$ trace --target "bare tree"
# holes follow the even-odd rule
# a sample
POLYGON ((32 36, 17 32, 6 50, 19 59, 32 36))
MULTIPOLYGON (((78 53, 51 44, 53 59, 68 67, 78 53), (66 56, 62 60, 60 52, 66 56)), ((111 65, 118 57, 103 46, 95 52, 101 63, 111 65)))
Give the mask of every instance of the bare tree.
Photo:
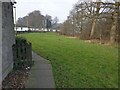
POLYGON ((52 29, 54 27, 56 30, 57 33, 57 24, 59 20, 58 17, 55 17, 52 21, 52 29))
POLYGON ((118 28, 116 27, 118 27, 119 13, 119 7, 120 3, 119 2, 115 2, 115 4, 113 5, 115 5, 113 17, 113 23, 111 28, 110 39, 111 44, 114 44, 115 42, 116 35, 116 31, 118 28))

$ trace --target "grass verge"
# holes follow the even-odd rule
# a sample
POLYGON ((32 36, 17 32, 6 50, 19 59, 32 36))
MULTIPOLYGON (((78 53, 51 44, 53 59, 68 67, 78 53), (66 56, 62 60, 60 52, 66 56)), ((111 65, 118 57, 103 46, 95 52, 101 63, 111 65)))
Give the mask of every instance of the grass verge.
POLYGON ((27 40, 31 42, 32 43, 33 51, 34 51, 43 57, 51 61, 52 66, 53 68, 53 72, 55 80, 56 86, 58 88, 102 88, 114 88, 118 87, 118 49, 114 47, 109 46, 105 46, 97 44, 88 43, 78 39, 64 37, 54 33, 32 33, 28 34, 24 34, 18 35, 27 38, 27 40))

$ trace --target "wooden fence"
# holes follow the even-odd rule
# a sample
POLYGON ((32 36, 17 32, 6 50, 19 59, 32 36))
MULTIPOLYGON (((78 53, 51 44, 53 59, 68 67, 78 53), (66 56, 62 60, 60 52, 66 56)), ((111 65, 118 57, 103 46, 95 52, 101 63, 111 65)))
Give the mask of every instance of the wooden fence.
POLYGON ((31 66, 33 62, 32 61, 32 47, 31 43, 26 41, 26 39, 20 38, 16 38, 16 42, 13 46, 13 52, 14 64, 14 68, 17 69, 24 69, 28 67, 32 67, 31 66))

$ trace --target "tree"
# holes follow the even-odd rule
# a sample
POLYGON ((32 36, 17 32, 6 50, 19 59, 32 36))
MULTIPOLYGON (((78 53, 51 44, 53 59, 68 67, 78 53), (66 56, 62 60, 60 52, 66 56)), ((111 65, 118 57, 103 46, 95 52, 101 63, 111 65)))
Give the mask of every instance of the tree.
POLYGON ((41 14, 42 13, 38 10, 34 10, 36 11, 31 12, 26 16, 22 18, 19 18, 18 21, 17 21, 19 26, 24 26, 30 28, 32 28, 32 30, 35 29, 33 30, 39 29, 40 31, 40 29, 45 27, 45 16, 41 14))
POLYGON ((57 32, 57 28, 58 22, 59 21, 58 17, 55 17, 52 21, 52 28, 56 29, 56 33, 57 32))
POLYGON ((115 42, 116 36, 116 32, 118 28, 116 27, 118 27, 119 13, 119 7, 120 3, 119 2, 115 2, 115 5, 113 17, 113 23, 111 28, 110 39, 111 44, 114 44, 115 42))
POLYGON ((36 31, 36 27, 37 28, 41 29, 42 25, 42 22, 43 18, 42 20, 43 16, 41 14, 39 10, 36 10, 28 14, 28 23, 29 27, 34 28, 36 31))
POLYGON ((72 20, 69 16, 68 18, 63 24, 61 28, 61 29, 60 33, 64 35, 73 36, 74 36, 74 35, 73 31, 74 33, 73 25, 71 21, 72 20))
POLYGON ((119 13, 119 2, 109 2, 111 1, 102 2, 102 0, 97 0, 93 2, 85 2, 85 0, 82 1, 78 0, 80 1, 76 3, 73 8, 70 12, 69 18, 63 23, 63 27, 61 31, 65 33, 67 32, 67 35, 73 33, 74 35, 78 35, 79 33, 79 37, 83 39, 95 39, 100 40, 101 44, 103 39, 109 41, 109 39, 111 43, 115 43, 116 40, 118 36, 116 32, 118 32, 118 29, 119 25, 118 25, 120 22, 118 22, 119 18, 120 17, 118 11, 119 13), (74 30, 68 29, 68 27, 66 26, 72 26, 72 29, 74 30), (68 33, 68 31, 70 32, 72 33, 68 33), (64 29, 66 28, 67 30, 64 29), (71 32, 72 31, 74 32, 71 32))
POLYGON ((18 17, 17 26, 21 27, 21 29, 22 31, 22 27, 25 26, 23 24, 24 20, 20 17, 19 19, 18 17))
POLYGON ((46 21, 46 26, 48 32, 49 30, 52 26, 52 17, 50 15, 46 15, 45 17, 46 21))

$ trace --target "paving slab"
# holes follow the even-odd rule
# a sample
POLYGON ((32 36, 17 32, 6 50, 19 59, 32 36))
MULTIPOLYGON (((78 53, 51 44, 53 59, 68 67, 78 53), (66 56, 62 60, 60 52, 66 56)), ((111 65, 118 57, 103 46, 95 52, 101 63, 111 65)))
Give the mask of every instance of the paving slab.
POLYGON ((53 75, 52 71, 52 67, 49 61, 43 58, 36 54, 37 53, 32 52, 32 56, 34 63, 34 65, 31 70, 30 73, 29 77, 26 83, 26 88, 55 88, 55 84, 53 75))

